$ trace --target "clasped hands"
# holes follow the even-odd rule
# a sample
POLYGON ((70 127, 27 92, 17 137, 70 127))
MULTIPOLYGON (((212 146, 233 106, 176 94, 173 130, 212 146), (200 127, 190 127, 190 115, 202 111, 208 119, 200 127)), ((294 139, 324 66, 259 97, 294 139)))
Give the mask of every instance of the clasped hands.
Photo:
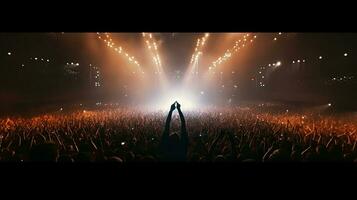
POLYGON ((175 110, 176 107, 179 111, 181 106, 176 100, 171 106, 170 110, 171 112, 175 110))

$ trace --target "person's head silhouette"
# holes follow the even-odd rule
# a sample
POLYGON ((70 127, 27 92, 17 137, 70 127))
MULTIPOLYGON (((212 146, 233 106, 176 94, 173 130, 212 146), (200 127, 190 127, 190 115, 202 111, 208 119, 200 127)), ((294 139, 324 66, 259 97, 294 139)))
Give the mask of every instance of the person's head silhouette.
POLYGON ((181 111, 181 106, 178 102, 174 102, 171 106, 170 111, 166 120, 164 133, 163 134, 163 138, 161 143, 162 147, 162 150, 167 160, 180 161, 186 160, 187 149, 188 141, 188 137, 184 117, 181 111), (178 132, 174 132, 170 134, 169 135, 170 129, 170 125, 172 113, 177 107, 181 122, 181 130, 178 132))

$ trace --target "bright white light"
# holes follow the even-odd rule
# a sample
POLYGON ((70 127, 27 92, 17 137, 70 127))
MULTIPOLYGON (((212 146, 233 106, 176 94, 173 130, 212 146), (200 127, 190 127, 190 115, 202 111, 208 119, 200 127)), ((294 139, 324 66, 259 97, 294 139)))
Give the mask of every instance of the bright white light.
POLYGON ((280 66, 281 65, 281 61, 278 61, 276 64, 276 66, 280 66))
MULTIPOLYGON (((176 101, 181 105, 181 110, 184 111, 188 111, 196 109, 198 105, 194 94, 188 90, 180 89, 182 90, 169 90, 165 92, 164 92, 155 99, 154 103, 153 108, 156 109, 164 111, 168 111, 173 103, 176 101)), ((202 94, 203 90, 201 93, 202 94)))
POLYGON ((349 55, 346 53, 344 53, 344 56, 347 57, 349 55))
POLYGON ((328 106, 331 107, 333 105, 330 103, 328 103, 328 106))
POLYGON ((11 52, 6 53, 10 56, 11 54, 11 52))
POLYGON ((322 56, 319 56, 319 59, 322 59, 322 56))

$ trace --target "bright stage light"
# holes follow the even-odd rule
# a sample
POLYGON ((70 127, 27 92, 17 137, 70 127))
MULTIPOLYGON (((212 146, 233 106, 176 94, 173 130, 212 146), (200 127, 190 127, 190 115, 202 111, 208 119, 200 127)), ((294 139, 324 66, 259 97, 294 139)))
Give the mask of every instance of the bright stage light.
POLYGON ((176 101, 181 105, 181 110, 184 111, 190 111, 194 110, 198 108, 197 99, 194 94, 190 91, 182 89, 180 90, 169 90, 158 95, 153 104, 152 108, 157 110, 168 111, 173 103, 176 101))
POLYGON ((186 111, 195 109, 197 105, 196 104, 194 98, 187 96, 186 96, 183 94, 172 94, 163 98, 163 101, 161 105, 161 109, 166 110, 170 109, 170 107, 175 101, 179 102, 180 105, 181 103, 181 109, 186 111))

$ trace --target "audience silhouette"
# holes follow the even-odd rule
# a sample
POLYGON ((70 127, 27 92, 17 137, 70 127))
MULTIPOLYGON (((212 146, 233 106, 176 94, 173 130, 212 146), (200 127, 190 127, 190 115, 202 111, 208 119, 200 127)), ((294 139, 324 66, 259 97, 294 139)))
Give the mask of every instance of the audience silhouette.
POLYGON ((166 161, 186 161, 187 157, 188 141, 188 134, 187 132, 185 119, 183 114, 181 110, 181 106, 178 102, 174 102, 171 106, 169 113, 166 120, 165 127, 162 137, 161 145, 161 149, 163 154, 163 160, 166 161), (175 109, 176 107, 179 114, 181 122, 181 129, 180 134, 176 133, 175 132, 170 134, 170 127, 172 115, 172 113, 175 109))

